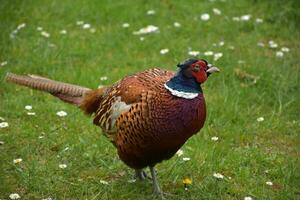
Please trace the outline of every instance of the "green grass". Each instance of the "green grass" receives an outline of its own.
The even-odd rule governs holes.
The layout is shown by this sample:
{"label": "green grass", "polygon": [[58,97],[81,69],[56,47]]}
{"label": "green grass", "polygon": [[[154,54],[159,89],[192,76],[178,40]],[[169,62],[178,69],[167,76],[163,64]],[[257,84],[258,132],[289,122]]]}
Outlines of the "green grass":
{"label": "green grass", "polygon": [[[174,70],[177,63],[189,57],[187,53],[188,48],[202,52],[209,50],[223,53],[223,57],[216,61],[209,56],[200,56],[221,68],[222,72],[209,78],[204,87],[208,111],[207,121],[200,134],[193,137],[183,146],[184,156],[192,158],[187,162],[183,162],[181,157],[176,157],[157,165],[160,183],[164,191],[173,194],[169,199],[242,199],[246,196],[251,196],[255,199],[300,199],[299,149],[300,116],[299,55],[300,51],[299,6],[298,1],[257,1],[253,0],[199,1],[114,1],[65,1],[51,0],[42,1],[32,0],[26,1],[14,0],[0,2],[0,62],[8,61],[7,65],[0,67],[0,115],[9,123],[9,127],[0,129],[0,140],[5,142],[0,148],[0,199],[9,199],[9,193],[17,192],[24,199],[40,199],[50,197],[54,199],[151,199],[152,186],[150,180],[143,183],[127,183],[132,177],[133,172],[120,161],[113,146],[103,137],[99,128],[92,125],[92,121],[77,109],[54,98],[47,94],[10,84],[3,80],[6,72],[39,74],[54,79],[95,88],[99,85],[108,85],[129,74],[156,66]],[[131,33],[150,24],[160,27],[160,34],[146,34],[144,42]],[[96,30],[95,34],[75,24],[79,19],[91,24]],[[280,46],[276,49],[258,47],[256,42],[263,42],[268,46],[268,40],[273,40]],[[252,18],[245,22],[232,22],[232,17],[239,16],[251,13]],[[9,35],[20,23],[26,23],[26,27],[20,30],[14,39],[10,39]],[[275,52],[285,45],[291,50],[281,58],[276,57]],[[193,178],[193,183],[186,192],[181,181],[185,177]],[[27,116],[24,105],[32,105],[36,116]],[[199,20],[200,14],[208,12],[212,18],[206,22]],[[46,39],[36,29],[40,26],[51,35]],[[65,110],[69,115],[60,119],[55,113],[60,110]],[[221,173],[226,177],[222,180],[218,180],[212,176],[215,171]],[[211,8],[218,8],[223,12],[220,16],[214,15]],[[171,52],[161,56],[159,50],[167,47]],[[226,45],[214,48],[213,43],[224,41]],[[157,14],[149,16],[145,12],[153,8]],[[69,166],[63,170],[57,166],[63,162]],[[23,158],[22,162],[18,164],[12,163],[15,158]],[[259,77],[255,85],[249,74]],[[265,21],[260,24],[255,23],[255,18],[261,18]],[[130,23],[129,29],[121,28],[124,22]],[[181,23],[181,27],[176,29],[173,25],[175,21]],[[69,32],[65,36],[59,33],[63,28]],[[108,80],[100,82],[100,76],[107,76]],[[218,136],[219,140],[215,142],[211,140],[211,136]],[[102,185],[100,180],[108,181],[110,185]],[[256,119],[262,116],[265,120],[259,123]],[[266,181],[273,181],[273,186],[266,185]]]}

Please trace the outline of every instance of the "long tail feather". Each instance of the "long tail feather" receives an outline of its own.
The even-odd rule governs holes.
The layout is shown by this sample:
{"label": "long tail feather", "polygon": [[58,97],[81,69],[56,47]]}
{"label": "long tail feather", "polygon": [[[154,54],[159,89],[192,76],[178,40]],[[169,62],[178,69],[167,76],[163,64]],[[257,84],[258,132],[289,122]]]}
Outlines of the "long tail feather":
{"label": "long tail feather", "polygon": [[11,82],[31,88],[43,91],[48,92],[66,102],[77,105],[80,105],[82,98],[87,92],[91,91],[91,89],[84,87],[76,85],[61,82],[48,79],[40,76],[34,75],[18,75],[11,73],[7,73],[6,78],[6,80]]}

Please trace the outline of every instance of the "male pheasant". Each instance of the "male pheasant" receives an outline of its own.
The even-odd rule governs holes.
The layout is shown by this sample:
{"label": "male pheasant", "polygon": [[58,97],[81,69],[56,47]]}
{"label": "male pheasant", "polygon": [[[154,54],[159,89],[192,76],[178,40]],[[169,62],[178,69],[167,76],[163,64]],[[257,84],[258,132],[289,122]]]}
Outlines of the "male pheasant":
{"label": "male pheasant", "polygon": [[186,141],[190,137],[195,134],[203,127],[206,116],[206,108],[205,101],[200,84],[204,83],[211,73],[219,71],[219,69],[209,64],[204,59],[189,59],[177,65],[179,69],[177,73],[155,68],[127,76],[111,86],[93,90],[88,88],[55,81],[42,77],[34,75],[21,76],[10,73],[5,77],[9,81],[32,88],[48,92],[66,102],[77,105],[87,114],[94,114],[94,118],[93,123],[101,128],[105,134],[117,149],[120,159],[127,165],[135,170],[137,177],[143,179],[145,175],[143,168],[148,167],[150,168],[155,194],[159,195],[163,194],[158,184],[154,167],[158,163],[164,160],[171,158]]}

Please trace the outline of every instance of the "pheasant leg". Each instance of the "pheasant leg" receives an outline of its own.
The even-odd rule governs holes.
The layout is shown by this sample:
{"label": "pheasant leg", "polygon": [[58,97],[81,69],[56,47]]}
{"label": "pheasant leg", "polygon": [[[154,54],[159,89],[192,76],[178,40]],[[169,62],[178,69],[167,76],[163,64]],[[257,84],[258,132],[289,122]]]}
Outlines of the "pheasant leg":
{"label": "pheasant leg", "polygon": [[154,167],[149,167],[150,169],[151,174],[153,183],[154,193],[155,196],[161,196],[163,199],[163,194],[160,188],[157,180],[156,173]]}
{"label": "pheasant leg", "polygon": [[139,169],[135,169],[135,178],[139,179],[140,180],[146,180],[144,179],[148,176],[147,175],[144,171],[145,170]]}

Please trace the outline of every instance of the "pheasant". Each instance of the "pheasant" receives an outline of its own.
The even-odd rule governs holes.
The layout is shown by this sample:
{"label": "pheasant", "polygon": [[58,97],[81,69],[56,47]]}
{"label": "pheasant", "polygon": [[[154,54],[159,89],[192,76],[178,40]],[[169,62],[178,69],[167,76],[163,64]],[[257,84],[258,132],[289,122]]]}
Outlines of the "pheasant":
{"label": "pheasant", "polygon": [[73,104],[77,106],[87,114],[94,116],[93,123],[98,126],[103,130],[104,134],[116,148],[120,159],[127,165],[135,170],[136,176],[140,179],[144,179],[146,175],[143,169],[149,166],[150,170],[154,189],[154,194],[158,195],[162,195],[162,191],[159,186],[154,168],[156,164],[164,160],[170,159],[189,138],[198,132],[203,127],[206,116],[206,105],[201,86],[206,81],[208,76],[213,73],[219,71],[218,67],[213,66],[203,59],[189,59],[177,65],[178,71],[174,72],[156,68],[133,74],[125,77],[111,86],[95,89],[59,82],[35,75],[18,75],[10,73],[6,74],[6,80],[35,89],[45,91],[57,97],[65,102]]}

